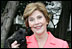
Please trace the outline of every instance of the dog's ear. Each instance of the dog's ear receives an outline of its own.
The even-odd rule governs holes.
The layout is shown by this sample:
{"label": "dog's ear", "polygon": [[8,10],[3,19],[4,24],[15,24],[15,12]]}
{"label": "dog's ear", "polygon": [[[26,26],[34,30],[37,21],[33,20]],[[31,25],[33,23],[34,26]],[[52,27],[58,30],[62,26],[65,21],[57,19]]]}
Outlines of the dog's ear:
{"label": "dog's ear", "polygon": [[[21,44],[20,47],[24,47],[28,46],[26,44],[26,37],[25,39],[26,35],[26,30],[25,30],[21,28],[17,31],[15,32],[14,33],[14,34],[7,39],[7,42],[9,46],[10,47],[12,43],[16,40],[19,41],[17,42]],[[25,45],[26,46],[24,46],[24,45]]]}
{"label": "dog's ear", "polygon": [[12,37],[9,37],[6,41],[6,42],[8,46],[8,48],[10,48],[12,43],[14,42],[12,41],[14,41]]}
{"label": "dog's ear", "polygon": [[18,31],[19,34],[23,34],[25,37],[27,33],[26,29],[20,28]]}
{"label": "dog's ear", "polygon": [[27,34],[27,36],[31,36],[33,34],[33,30],[32,32],[31,27],[27,27],[29,28],[26,28]]}
{"label": "dog's ear", "polygon": [[14,32],[11,36],[6,39],[6,42],[8,46],[9,48],[14,41],[15,41],[14,38],[17,33],[18,32]]}

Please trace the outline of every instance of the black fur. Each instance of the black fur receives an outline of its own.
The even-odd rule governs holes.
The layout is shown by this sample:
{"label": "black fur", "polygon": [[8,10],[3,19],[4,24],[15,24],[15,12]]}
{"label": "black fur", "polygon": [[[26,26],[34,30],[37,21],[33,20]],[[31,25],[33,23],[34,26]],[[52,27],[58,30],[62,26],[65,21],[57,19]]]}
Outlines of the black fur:
{"label": "black fur", "polygon": [[18,31],[14,33],[11,37],[7,39],[8,47],[11,47],[11,45],[15,40],[19,43],[17,44],[20,44],[19,48],[27,48],[26,37],[26,30],[22,29],[19,29]]}

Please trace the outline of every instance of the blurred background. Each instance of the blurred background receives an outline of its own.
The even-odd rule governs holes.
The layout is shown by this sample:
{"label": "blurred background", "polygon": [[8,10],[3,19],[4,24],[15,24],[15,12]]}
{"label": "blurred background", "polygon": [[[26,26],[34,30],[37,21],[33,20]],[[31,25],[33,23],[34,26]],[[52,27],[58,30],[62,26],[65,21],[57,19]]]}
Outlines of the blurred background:
{"label": "blurred background", "polygon": [[[38,1],[44,3],[47,9],[48,13],[50,16],[50,21],[48,26],[47,27],[48,30],[52,32],[52,34],[56,37],[67,41],[69,45],[70,49],[71,47],[71,1]],[[25,8],[28,3],[33,2],[38,2],[36,1],[1,1],[1,48],[4,48],[5,43],[6,39],[12,35],[15,31],[19,30],[19,28],[21,28],[25,29],[26,27],[24,23],[24,20],[22,16]],[[31,33],[30,35],[32,35]]]}

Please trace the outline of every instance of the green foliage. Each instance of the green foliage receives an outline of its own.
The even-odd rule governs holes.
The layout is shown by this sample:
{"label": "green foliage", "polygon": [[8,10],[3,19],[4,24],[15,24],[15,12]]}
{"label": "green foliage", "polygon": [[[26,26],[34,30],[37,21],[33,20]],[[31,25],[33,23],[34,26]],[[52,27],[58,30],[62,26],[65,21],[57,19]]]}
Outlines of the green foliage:
{"label": "green foliage", "polygon": [[1,44],[1,48],[4,48],[3,45],[4,44]]}
{"label": "green foliage", "polygon": [[71,43],[69,43],[69,48],[71,48]]}

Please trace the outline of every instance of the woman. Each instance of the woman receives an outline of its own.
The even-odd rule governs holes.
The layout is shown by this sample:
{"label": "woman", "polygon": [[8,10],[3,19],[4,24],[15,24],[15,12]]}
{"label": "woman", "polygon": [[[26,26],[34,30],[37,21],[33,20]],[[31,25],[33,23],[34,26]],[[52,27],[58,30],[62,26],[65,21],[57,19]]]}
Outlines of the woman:
{"label": "woman", "polygon": [[[27,43],[27,48],[69,48],[68,43],[65,41],[54,37],[51,33],[52,32],[47,31],[47,26],[49,22],[49,18],[48,14],[47,9],[46,9],[44,4],[40,2],[35,2],[37,3],[31,3],[26,6],[25,10],[23,15],[25,22],[27,28],[30,27],[34,34],[30,36],[28,36],[26,37]],[[19,48],[17,47],[21,44],[17,44],[17,41],[16,41],[10,45],[12,46],[10,47],[15,48]]]}

